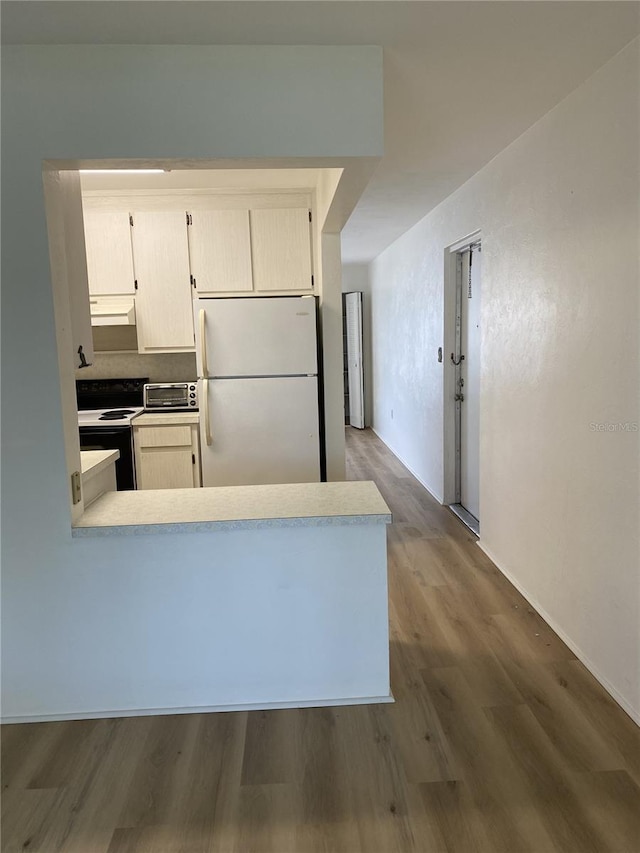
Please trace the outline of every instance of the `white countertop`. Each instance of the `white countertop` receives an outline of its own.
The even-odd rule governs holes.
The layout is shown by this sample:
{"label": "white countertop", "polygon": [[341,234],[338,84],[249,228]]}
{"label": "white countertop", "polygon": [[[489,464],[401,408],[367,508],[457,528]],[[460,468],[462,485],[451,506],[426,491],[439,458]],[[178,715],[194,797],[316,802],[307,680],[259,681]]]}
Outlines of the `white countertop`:
{"label": "white countertop", "polygon": [[119,450],[86,450],[80,452],[81,462],[81,473],[84,478],[94,476],[110,465],[115,463],[120,456]]}
{"label": "white countertop", "polygon": [[173,412],[168,412],[148,413],[144,413],[135,417],[132,421],[133,426],[148,425],[195,424],[199,422],[199,411]]}
{"label": "white countertop", "polygon": [[373,481],[272,485],[110,492],[103,495],[88,508],[72,530],[75,537],[214,531],[274,527],[340,525],[349,524],[384,524],[392,522],[390,511]]}

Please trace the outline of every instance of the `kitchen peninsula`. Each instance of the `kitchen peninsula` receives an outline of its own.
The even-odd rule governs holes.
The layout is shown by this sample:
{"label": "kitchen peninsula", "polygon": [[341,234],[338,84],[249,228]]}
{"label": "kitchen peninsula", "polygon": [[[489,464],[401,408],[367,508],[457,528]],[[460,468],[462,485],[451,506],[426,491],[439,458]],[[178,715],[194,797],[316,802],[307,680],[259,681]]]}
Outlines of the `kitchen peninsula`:
{"label": "kitchen peninsula", "polygon": [[[389,681],[386,525],[391,519],[390,511],[373,482],[316,483],[116,492],[103,495],[86,510],[71,532],[78,545],[103,536],[115,545],[125,537],[144,537],[147,557],[143,568],[133,563],[128,567],[137,596],[140,624],[149,637],[145,694],[153,681],[154,702],[144,713],[159,713],[346,704],[391,701]],[[174,569],[168,572],[166,562],[153,581],[154,556],[166,547],[180,552]],[[130,707],[109,708],[112,715],[140,712],[140,704],[132,698]]]}
{"label": "kitchen peninsula", "polygon": [[84,502],[87,507],[106,492],[116,490],[116,480],[115,465],[120,455],[118,450],[90,450],[81,452],[81,474],[82,492],[84,496]]}

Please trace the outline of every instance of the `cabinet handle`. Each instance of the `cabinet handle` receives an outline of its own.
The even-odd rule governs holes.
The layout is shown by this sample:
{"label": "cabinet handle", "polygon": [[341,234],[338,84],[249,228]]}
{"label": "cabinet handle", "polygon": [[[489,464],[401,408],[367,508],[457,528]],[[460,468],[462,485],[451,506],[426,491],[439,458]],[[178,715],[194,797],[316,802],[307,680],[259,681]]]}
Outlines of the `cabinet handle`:
{"label": "cabinet handle", "polygon": [[203,378],[208,378],[207,350],[206,349],[206,313],[205,309],[200,309],[199,314],[200,342],[202,369]]}
{"label": "cabinet handle", "polygon": [[203,378],[202,383],[204,410],[205,441],[208,446],[211,446],[213,440],[211,432],[209,403],[208,390],[208,380]]}

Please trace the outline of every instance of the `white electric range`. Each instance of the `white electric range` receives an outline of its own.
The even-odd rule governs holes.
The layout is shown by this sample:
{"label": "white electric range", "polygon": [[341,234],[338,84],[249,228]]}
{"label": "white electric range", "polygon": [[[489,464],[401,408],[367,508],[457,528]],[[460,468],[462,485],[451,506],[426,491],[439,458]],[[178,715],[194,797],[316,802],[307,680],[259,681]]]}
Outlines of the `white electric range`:
{"label": "white electric range", "polygon": [[118,450],[121,456],[116,462],[116,478],[118,490],[131,490],[136,488],[136,483],[132,423],[135,417],[144,411],[143,404],[143,388],[149,378],[82,380],[76,381],[76,392],[78,407],[78,421],[81,450]]}

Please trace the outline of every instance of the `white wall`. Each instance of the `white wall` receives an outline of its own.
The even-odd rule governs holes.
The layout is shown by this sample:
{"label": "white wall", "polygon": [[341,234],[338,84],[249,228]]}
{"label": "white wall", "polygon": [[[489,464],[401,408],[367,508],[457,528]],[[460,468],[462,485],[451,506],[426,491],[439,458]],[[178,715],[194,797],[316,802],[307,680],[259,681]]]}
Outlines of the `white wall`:
{"label": "white wall", "polygon": [[[228,530],[215,533],[171,534],[77,539],[72,543],[76,565],[63,570],[55,566],[23,565],[21,582],[31,584],[31,623],[20,626],[25,614],[7,609],[2,620],[12,646],[3,650],[9,669],[3,673],[3,719],[74,718],[236,707],[383,700],[389,693],[385,524]],[[8,591],[14,594],[16,583],[12,577]],[[20,668],[11,665],[19,652]]]}
{"label": "white wall", "polygon": [[592,424],[638,423],[638,247],[640,190],[638,176],[638,41],[624,50],[374,261],[370,268],[375,402],[373,422],[376,431],[438,499],[443,495],[443,373],[452,367],[437,362],[437,349],[443,342],[443,280],[445,247],[481,228],[483,251],[480,510],[482,544],[630,713],[640,714],[639,657],[638,432],[594,431]]}
{"label": "white wall", "polygon": [[[60,396],[42,182],[42,162],[47,159],[175,158],[192,159],[286,157],[303,158],[379,156],[382,149],[381,49],[366,47],[187,47],[103,46],[5,47],[2,53],[2,106],[3,112],[2,179],[2,382],[3,456],[2,479],[2,649],[3,713],[10,715],[48,712],[54,685],[56,701],[82,693],[84,703],[97,709],[126,670],[126,654],[140,661],[156,654],[143,629],[165,593],[156,580],[175,570],[175,555],[191,548],[187,534],[151,550],[144,537],[78,543],[71,540]],[[101,656],[94,668],[80,660],[83,647]],[[110,608],[101,620],[91,620],[92,603]],[[110,652],[115,636],[124,652],[119,658]],[[127,567],[125,572],[110,573],[115,564]],[[66,383],[73,394],[73,373]]]}

